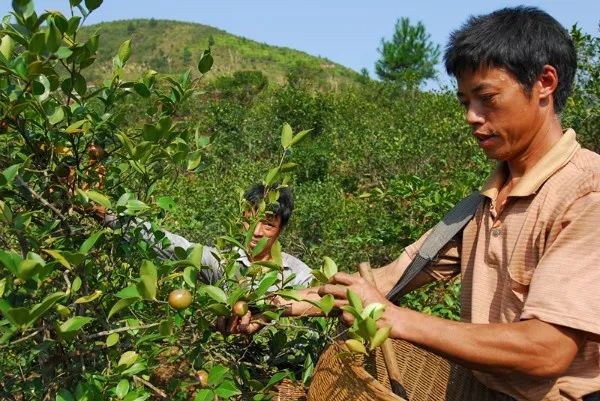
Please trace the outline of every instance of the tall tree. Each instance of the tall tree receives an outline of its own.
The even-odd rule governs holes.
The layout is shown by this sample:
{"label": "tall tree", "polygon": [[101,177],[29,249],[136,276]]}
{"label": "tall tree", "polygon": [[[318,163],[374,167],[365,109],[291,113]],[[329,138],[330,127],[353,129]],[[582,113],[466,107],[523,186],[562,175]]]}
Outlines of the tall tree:
{"label": "tall tree", "polygon": [[434,78],[436,74],[435,67],[439,60],[440,52],[440,47],[431,41],[423,23],[419,21],[416,25],[411,25],[409,18],[404,17],[396,21],[394,35],[390,41],[381,38],[381,46],[378,51],[382,57],[376,62],[375,69],[377,74],[383,81],[393,81],[411,86],[417,86],[426,79]]}

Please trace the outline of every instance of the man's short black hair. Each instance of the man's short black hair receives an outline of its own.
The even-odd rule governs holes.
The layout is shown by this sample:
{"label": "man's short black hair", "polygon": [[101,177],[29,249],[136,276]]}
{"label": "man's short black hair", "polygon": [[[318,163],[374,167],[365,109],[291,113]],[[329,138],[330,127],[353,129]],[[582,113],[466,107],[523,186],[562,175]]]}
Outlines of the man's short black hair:
{"label": "man's short black hair", "polygon": [[452,33],[444,54],[445,66],[448,73],[458,78],[464,71],[474,71],[481,67],[504,67],[513,74],[523,87],[526,93],[530,94],[534,82],[543,71],[544,65],[552,65],[558,72],[558,85],[554,94],[554,108],[557,113],[562,110],[571,91],[577,64],[576,50],[569,34],[561,24],[546,12],[534,7],[519,6],[512,8],[504,8],[486,15],[472,17],[459,29]]}
{"label": "man's short black hair", "polygon": [[292,214],[294,206],[293,197],[292,193],[288,187],[281,187],[277,190],[277,186],[271,186],[267,187],[261,183],[256,183],[247,189],[243,197],[256,208],[258,208],[260,201],[264,199],[268,189],[269,191],[278,190],[279,192],[279,198],[272,206],[271,211],[280,217],[282,230],[286,226]]}

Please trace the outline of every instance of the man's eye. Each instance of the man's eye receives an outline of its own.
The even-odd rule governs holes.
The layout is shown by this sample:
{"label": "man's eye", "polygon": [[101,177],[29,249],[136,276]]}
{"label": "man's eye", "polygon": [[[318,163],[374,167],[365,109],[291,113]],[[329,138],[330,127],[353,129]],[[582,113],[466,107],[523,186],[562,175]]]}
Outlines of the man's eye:
{"label": "man's eye", "polygon": [[495,99],[496,94],[485,94],[480,96],[482,97],[481,98],[482,102],[487,103],[493,103]]}

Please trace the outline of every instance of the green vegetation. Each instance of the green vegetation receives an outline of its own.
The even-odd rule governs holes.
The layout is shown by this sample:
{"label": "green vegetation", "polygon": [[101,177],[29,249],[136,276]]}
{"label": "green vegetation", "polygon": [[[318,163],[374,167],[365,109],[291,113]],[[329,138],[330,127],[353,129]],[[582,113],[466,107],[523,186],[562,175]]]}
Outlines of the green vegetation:
{"label": "green vegetation", "polygon": [[[101,24],[80,34],[80,20],[55,13],[38,16],[28,0],[16,0],[17,25],[3,23],[0,34],[0,155],[0,378],[0,398],[27,400],[144,400],[164,394],[170,399],[210,400],[214,398],[266,400],[274,394],[276,384],[287,377],[307,383],[321,348],[331,338],[333,319],[290,321],[263,302],[268,287],[279,280],[279,264],[255,264],[239,279],[234,268],[236,252],[227,252],[232,244],[248,248],[239,216],[248,209],[239,192],[255,181],[290,183],[295,194],[296,211],[278,247],[303,259],[327,278],[338,269],[353,272],[360,260],[379,266],[391,261],[438,220],[452,204],[480,186],[492,166],[473,141],[452,91],[428,92],[369,80],[341,67],[322,69],[322,61],[288,49],[275,49],[198,25],[152,20],[140,20]],[[177,251],[175,260],[161,260],[134,229],[123,242],[124,230],[103,227],[90,217],[100,204],[128,218],[150,221],[158,243],[165,243],[156,227],[165,227],[196,242],[221,248],[227,275],[214,286],[197,282],[201,246]],[[562,118],[577,131],[587,146],[598,151],[599,39],[573,30],[583,65],[575,91]],[[404,305],[451,319],[458,318],[458,282],[410,294]],[[242,313],[247,308],[266,312],[273,322],[253,338],[216,331],[218,320]],[[371,329],[379,311],[356,303],[352,306],[364,323],[351,329],[356,351],[374,347],[386,336]],[[100,6],[101,0],[69,1],[84,14]],[[263,217],[277,197],[277,187],[270,192],[255,219]],[[331,298],[318,305],[325,311],[331,310]],[[227,48],[237,56],[227,65]],[[296,293],[289,288],[280,294],[295,298]],[[188,61],[195,71],[183,72]],[[101,38],[90,34],[101,27]],[[212,36],[214,47],[206,49]]]}
{"label": "green vegetation", "polygon": [[315,57],[293,49],[272,46],[234,35],[206,25],[173,21],[136,19],[101,23],[83,28],[83,33],[89,35],[97,32],[101,34],[101,42],[97,56],[97,61],[88,73],[89,79],[98,82],[110,75],[112,58],[121,42],[131,38],[133,51],[126,73],[132,76],[150,68],[165,74],[177,74],[194,67],[193,62],[207,46],[211,46],[215,63],[212,76],[230,75],[237,71],[248,70],[261,71],[271,82],[284,83],[288,72],[298,67],[320,77],[323,84],[330,88],[341,84],[355,82],[359,74],[349,69],[323,58]]}
{"label": "green vegetation", "polygon": [[381,46],[378,50],[381,57],[376,63],[375,67],[377,75],[384,81],[391,81],[404,86],[417,86],[427,79],[434,78],[436,74],[435,67],[439,60],[440,52],[439,45],[432,43],[423,23],[419,21],[416,25],[411,25],[409,18],[404,17],[396,21],[395,29],[392,39],[388,41],[384,39],[381,40]]}

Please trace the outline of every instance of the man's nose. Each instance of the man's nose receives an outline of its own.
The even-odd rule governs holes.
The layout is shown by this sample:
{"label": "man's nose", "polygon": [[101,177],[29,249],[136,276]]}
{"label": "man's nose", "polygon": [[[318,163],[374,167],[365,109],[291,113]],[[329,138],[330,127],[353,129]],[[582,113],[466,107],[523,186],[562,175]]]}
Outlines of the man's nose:
{"label": "man's nose", "polygon": [[466,120],[469,125],[474,126],[483,124],[485,121],[484,116],[481,109],[475,104],[474,103],[476,102],[471,102],[466,111]]}
{"label": "man's nose", "polygon": [[255,227],[253,233],[254,236],[257,237],[261,237],[264,235],[263,224],[262,222],[258,222]]}

